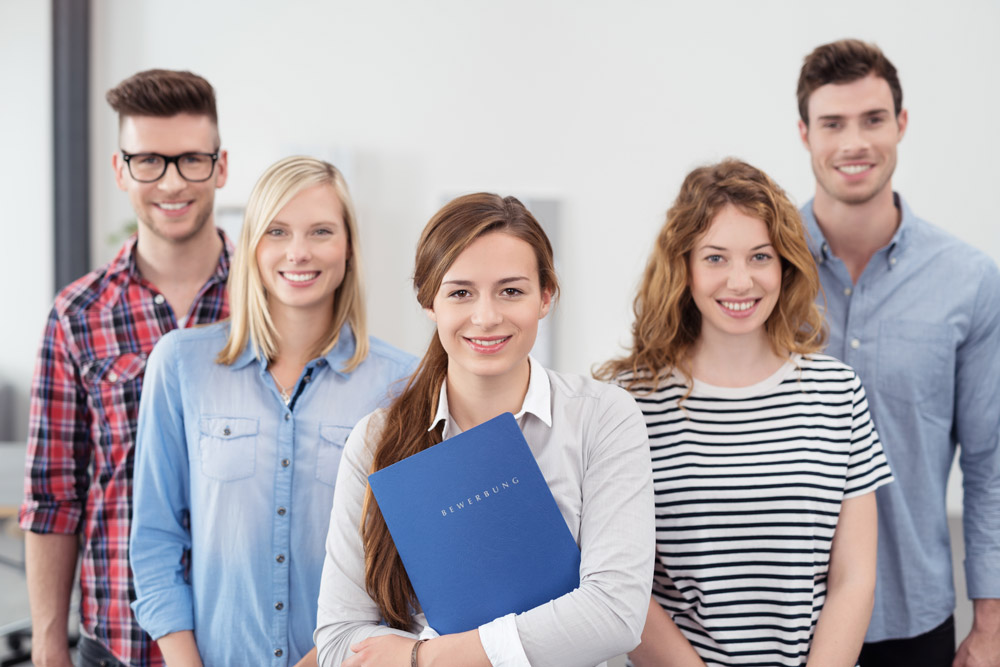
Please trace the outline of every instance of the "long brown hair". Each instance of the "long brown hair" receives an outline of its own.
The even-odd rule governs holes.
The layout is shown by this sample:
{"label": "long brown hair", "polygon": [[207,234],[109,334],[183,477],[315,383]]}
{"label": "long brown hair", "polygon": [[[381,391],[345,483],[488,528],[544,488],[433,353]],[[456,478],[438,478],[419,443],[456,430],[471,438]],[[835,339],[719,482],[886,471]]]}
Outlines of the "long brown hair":
{"label": "long brown hair", "polygon": [[[558,289],[551,244],[538,222],[518,199],[486,193],[476,193],[456,198],[444,206],[427,224],[418,243],[413,279],[419,304],[424,308],[431,308],[444,276],[455,260],[472,242],[488,233],[501,232],[523,240],[531,246],[537,259],[540,287],[556,296]],[[435,333],[421,362],[403,391],[386,411],[377,439],[371,471],[375,472],[439,443],[442,438],[442,427],[427,431],[435,412],[441,387],[447,376],[448,356]],[[365,581],[367,592],[376,603],[386,623],[392,628],[409,629],[412,622],[412,612],[418,605],[413,589],[378,506],[369,487],[365,494],[361,530],[365,555]]]}
{"label": "long brown hair", "polygon": [[689,290],[689,258],[697,240],[708,230],[718,213],[729,203],[766,224],[771,242],[780,258],[782,275],[779,299],[764,325],[771,347],[779,356],[791,353],[807,354],[822,349],[826,336],[822,317],[815,303],[820,286],[817,270],[806,241],[804,228],[797,210],[784,193],[764,172],[744,162],[730,158],[717,164],[698,168],[688,174],[658,236],[633,305],[635,316],[632,348],[627,356],[604,363],[594,374],[599,378],[610,379],[624,373],[632,373],[626,384],[630,388],[643,379],[658,379],[677,369],[690,378],[688,354],[701,333],[701,315]]}

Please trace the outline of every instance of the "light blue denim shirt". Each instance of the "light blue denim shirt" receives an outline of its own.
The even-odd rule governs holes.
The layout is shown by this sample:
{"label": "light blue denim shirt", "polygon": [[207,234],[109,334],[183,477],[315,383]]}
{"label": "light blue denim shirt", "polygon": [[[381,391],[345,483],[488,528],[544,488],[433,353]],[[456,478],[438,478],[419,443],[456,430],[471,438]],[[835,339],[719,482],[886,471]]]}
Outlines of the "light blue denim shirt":
{"label": "light blue denim shirt", "polygon": [[[334,488],[343,446],[356,421],[386,402],[395,382],[413,371],[414,358],[374,338],[367,358],[349,374],[339,370],[355,351],[355,338],[347,325],[332,352],[307,364],[296,386],[290,407],[284,404],[263,361],[256,358],[250,345],[231,367],[214,362],[226,339],[228,322],[202,328],[177,330],[163,337],[149,357],[139,413],[130,553],[137,598],[132,605],[141,626],[155,639],[179,630],[193,630],[205,665],[292,665],[312,648],[321,575]],[[183,562],[189,553],[189,573]]]}
{"label": "light blue denim shirt", "polygon": [[897,482],[876,491],[879,512],[878,565],[875,606],[866,641],[913,637],[937,627],[953,612],[955,600],[945,498],[948,474],[958,444],[964,481],[964,521],[968,594],[972,598],[1000,598],[1000,271],[987,255],[915,216],[897,194],[896,203],[902,212],[901,224],[889,244],[874,255],[854,285],[844,263],[833,255],[812,213],[812,200],[801,211],[825,293],[826,317],[831,332],[827,352],[855,368],[865,386],[873,418]]}

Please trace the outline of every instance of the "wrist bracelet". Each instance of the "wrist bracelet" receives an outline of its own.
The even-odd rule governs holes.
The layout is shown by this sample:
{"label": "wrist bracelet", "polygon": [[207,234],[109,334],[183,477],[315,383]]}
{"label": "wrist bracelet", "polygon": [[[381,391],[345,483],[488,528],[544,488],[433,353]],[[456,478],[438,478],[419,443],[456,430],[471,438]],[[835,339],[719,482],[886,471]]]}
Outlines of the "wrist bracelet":
{"label": "wrist bracelet", "polygon": [[418,639],[414,644],[411,652],[410,661],[410,667],[417,667],[417,656],[418,650],[420,645],[429,639]]}

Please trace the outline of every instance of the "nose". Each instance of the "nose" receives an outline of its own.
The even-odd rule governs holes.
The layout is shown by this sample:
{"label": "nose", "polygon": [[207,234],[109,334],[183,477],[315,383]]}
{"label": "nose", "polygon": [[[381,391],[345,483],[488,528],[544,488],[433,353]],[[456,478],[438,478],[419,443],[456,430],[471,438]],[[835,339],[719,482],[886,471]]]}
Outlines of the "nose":
{"label": "nose", "polygon": [[166,171],[157,183],[157,187],[161,190],[169,192],[176,192],[185,188],[187,183],[180,174],[176,162],[168,165]]}
{"label": "nose", "polygon": [[751,274],[745,264],[736,262],[727,277],[727,288],[736,292],[744,292],[750,290],[753,286],[753,279]]}
{"label": "nose", "polygon": [[486,297],[480,299],[476,304],[473,311],[471,320],[474,325],[482,329],[487,330],[500,324],[503,319],[502,313],[492,298]]}
{"label": "nose", "polygon": [[869,148],[869,142],[868,138],[862,129],[859,123],[848,123],[847,126],[841,134],[842,139],[841,146],[841,151],[845,153],[852,153],[863,152]]}
{"label": "nose", "polygon": [[286,248],[286,259],[293,264],[299,264],[307,262],[311,257],[311,251],[306,240],[301,237],[293,237]]}

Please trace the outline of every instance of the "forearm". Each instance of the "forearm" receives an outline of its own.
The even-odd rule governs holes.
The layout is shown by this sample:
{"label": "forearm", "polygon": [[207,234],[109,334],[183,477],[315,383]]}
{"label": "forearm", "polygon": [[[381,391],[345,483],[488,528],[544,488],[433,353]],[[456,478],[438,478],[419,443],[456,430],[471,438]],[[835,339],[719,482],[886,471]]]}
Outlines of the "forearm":
{"label": "forearm", "polygon": [[68,626],[68,616],[80,540],[76,534],[40,534],[28,532],[25,536],[25,565],[32,626],[32,660],[37,665],[69,665]]}
{"label": "forearm", "polygon": [[478,630],[471,630],[466,632],[438,637],[425,642],[418,650],[418,667],[491,667],[491,663],[484,650],[480,640]]}
{"label": "forearm", "polygon": [[854,667],[860,653],[873,608],[876,571],[877,539],[877,520],[875,494],[871,492],[844,500],[832,542],[825,603],[819,617],[811,645],[807,667]]}
{"label": "forearm", "polygon": [[293,666],[295,667],[317,667],[317,650],[315,645],[304,657]]}
{"label": "forearm", "polygon": [[162,652],[167,667],[202,667],[202,661],[195,640],[193,631],[187,630],[164,635],[156,641]]}
{"label": "forearm", "polygon": [[630,659],[635,667],[704,667],[704,663],[668,614],[655,600],[651,598],[640,645],[628,654]]}
{"label": "forearm", "polygon": [[828,588],[825,604],[818,620],[816,629],[811,645],[807,667],[852,667],[856,664],[870,620],[874,602],[874,587],[862,582],[845,582],[840,586]]}

